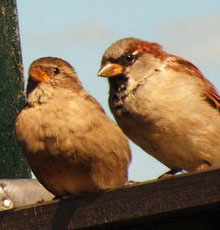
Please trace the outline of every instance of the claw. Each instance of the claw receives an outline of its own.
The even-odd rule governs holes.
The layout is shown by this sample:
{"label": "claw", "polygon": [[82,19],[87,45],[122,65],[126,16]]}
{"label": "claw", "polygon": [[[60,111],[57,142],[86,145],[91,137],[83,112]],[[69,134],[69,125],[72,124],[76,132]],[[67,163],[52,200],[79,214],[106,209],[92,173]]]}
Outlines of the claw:
{"label": "claw", "polygon": [[167,172],[158,177],[158,179],[162,179],[169,178],[173,176],[177,173],[182,171],[182,169],[172,169]]}

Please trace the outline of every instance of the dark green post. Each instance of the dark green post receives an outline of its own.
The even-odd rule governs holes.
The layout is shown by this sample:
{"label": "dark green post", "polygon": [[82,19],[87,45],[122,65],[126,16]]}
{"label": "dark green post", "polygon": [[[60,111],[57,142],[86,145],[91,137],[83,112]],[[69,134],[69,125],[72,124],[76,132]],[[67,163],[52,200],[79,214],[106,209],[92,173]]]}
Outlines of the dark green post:
{"label": "dark green post", "polygon": [[14,122],[17,115],[20,110],[24,105],[25,100],[24,95],[23,69],[19,34],[16,0],[0,0],[0,178],[26,178],[30,177],[30,171],[17,144],[14,131]]}

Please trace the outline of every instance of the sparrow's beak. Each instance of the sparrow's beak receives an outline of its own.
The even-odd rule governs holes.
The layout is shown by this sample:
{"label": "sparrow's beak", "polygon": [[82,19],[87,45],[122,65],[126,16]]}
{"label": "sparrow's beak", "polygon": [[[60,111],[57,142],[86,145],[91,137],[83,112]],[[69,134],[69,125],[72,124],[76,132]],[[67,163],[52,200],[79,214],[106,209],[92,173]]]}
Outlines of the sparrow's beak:
{"label": "sparrow's beak", "polygon": [[108,63],[106,64],[99,70],[98,75],[102,77],[112,77],[122,74],[124,70],[123,66],[120,65],[115,63]]}
{"label": "sparrow's beak", "polygon": [[38,67],[37,69],[37,67],[35,68],[34,68],[29,71],[29,75],[30,77],[33,81],[42,82],[46,82],[50,80],[50,78],[46,73],[46,72],[42,70],[42,69]]}

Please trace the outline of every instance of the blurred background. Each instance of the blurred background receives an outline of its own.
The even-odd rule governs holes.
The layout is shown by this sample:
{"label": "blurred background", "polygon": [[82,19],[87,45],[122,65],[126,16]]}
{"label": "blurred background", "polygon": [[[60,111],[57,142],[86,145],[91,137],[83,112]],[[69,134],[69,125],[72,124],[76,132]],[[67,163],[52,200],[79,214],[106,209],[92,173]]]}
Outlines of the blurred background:
{"label": "blurred background", "polygon": [[[108,114],[113,118],[109,110],[107,101],[108,95],[108,83],[106,79],[96,77],[104,50],[115,41],[124,37],[135,37],[150,41],[157,42],[164,46],[165,50],[173,54],[184,57],[194,63],[211,82],[218,88],[220,88],[220,0],[149,0],[104,0],[80,0],[76,1],[68,0],[38,0],[34,1],[26,0],[17,0],[18,8],[21,43],[22,47],[25,76],[27,77],[28,67],[33,60],[44,56],[56,56],[64,59],[74,66],[84,86],[102,105]],[[168,169],[163,165],[144,152],[138,147],[131,143],[133,154],[133,159],[129,171],[129,180],[135,180],[142,181],[156,178],[167,171]]]}

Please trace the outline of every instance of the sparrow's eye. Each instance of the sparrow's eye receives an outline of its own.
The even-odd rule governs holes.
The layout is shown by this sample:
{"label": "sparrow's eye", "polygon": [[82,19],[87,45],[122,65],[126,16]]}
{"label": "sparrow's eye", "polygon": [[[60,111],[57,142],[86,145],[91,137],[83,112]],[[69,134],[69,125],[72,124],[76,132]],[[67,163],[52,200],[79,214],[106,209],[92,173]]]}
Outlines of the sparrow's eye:
{"label": "sparrow's eye", "polygon": [[127,54],[126,54],[123,56],[121,61],[123,65],[128,66],[132,64],[137,58],[137,56],[132,54],[133,53],[129,53]]}
{"label": "sparrow's eye", "polygon": [[125,57],[126,61],[128,62],[132,62],[134,60],[134,56],[131,54],[127,54]]}
{"label": "sparrow's eye", "polygon": [[53,70],[54,74],[59,74],[60,72],[59,68],[55,67]]}

